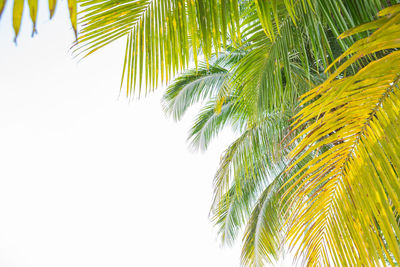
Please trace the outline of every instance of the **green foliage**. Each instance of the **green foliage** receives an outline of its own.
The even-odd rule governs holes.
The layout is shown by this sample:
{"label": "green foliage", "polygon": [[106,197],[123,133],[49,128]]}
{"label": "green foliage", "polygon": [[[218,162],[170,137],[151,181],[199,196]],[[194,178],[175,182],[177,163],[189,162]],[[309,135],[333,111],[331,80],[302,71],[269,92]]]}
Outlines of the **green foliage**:
{"label": "green foliage", "polygon": [[[267,262],[273,262],[285,248],[296,247],[305,265],[373,265],[385,259],[390,263],[396,262],[397,237],[394,217],[388,222],[379,218],[373,207],[363,223],[360,209],[352,210],[355,206],[343,201],[343,196],[364,192],[366,186],[372,183],[372,177],[382,177],[378,170],[364,170],[362,174],[369,182],[352,193],[357,186],[339,182],[337,173],[330,174],[334,165],[340,170],[344,169],[338,161],[338,155],[353,157],[352,153],[342,151],[353,146],[348,138],[358,140],[350,126],[357,125],[365,127],[361,119],[362,105],[375,101],[364,92],[370,82],[364,83],[357,78],[352,79],[360,95],[332,90],[330,98],[324,98],[324,86],[332,81],[332,87],[343,86],[343,75],[363,73],[365,65],[387,54],[387,50],[398,47],[388,40],[388,33],[398,33],[395,21],[382,11],[385,16],[373,22],[369,22],[387,1],[315,1],[272,2],[266,3],[247,1],[241,4],[241,27],[242,45],[235,51],[243,55],[232,64],[220,66],[210,65],[209,72],[191,70],[189,77],[186,72],[176,80],[166,92],[170,102],[165,102],[168,112],[178,119],[184,110],[199,100],[206,101],[195,122],[189,137],[197,148],[206,149],[210,141],[227,125],[233,126],[240,134],[239,138],[230,145],[224,153],[214,180],[214,198],[210,216],[218,228],[221,241],[226,244],[232,244],[244,229],[242,264],[248,266],[262,266]],[[396,149],[391,152],[382,150],[379,166],[385,165],[389,173],[393,167]],[[380,199],[388,199],[386,216],[396,216],[397,211],[388,213],[395,208],[391,202],[395,195],[386,196],[386,187],[377,185],[376,192],[381,192]],[[365,31],[379,28],[384,25],[390,25],[379,32],[386,37],[387,43],[369,36]],[[183,91],[189,83],[197,86],[192,94],[182,94],[183,102],[171,92]],[[380,64],[370,72],[361,77],[390,74]],[[357,54],[338,67],[334,64],[356,52],[355,47],[361,47]],[[331,112],[332,129],[327,130],[311,127],[328,127],[326,120]],[[290,118],[297,112],[302,109],[292,127]],[[366,202],[362,193],[358,201],[363,209]],[[342,112],[348,106],[350,116],[347,121]],[[386,185],[398,187],[394,181],[387,180]],[[337,40],[341,32],[345,32],[341,37],[353,35],[349,38]],[[366,109],[365,117],[377,116]],[[332,74],[322,72],[327,67],[334,70]],[[392,78],[386,77],[382,84],[390,84]],[[308,97],[300,103],[298,99],[303,94]],[[397,132],[394,128],[390,137],[395,139]],[[370,236],[379,232],[380,237],[375,239]],[[370,91],[378,99],[381,93]],[[350,97],[356,98],[350,109]],[[396,121],[396,116],[393,112],[390,121]],[[368,165],[372,166],[380,160],[375,159]],[[353,211],[357,214],[357,220],[353,222]],[[339,134],[348,132],[350,137],[344,137]],[[349,30],[360,23],[360,28]],[[380,90],[384,93],[385,87],[381,85]],[[317,84],[322,84],[309,92]],[[392,108],[396,106],[396,102],[392,102]]]}
{"label": "green foliage", "polygon": [[[122,37],[127,39],[121,87],[125,84],[127,95],[149,91],[168,82],[168,87],[162,101],[165,112],[179,121],[190,106],[202,105],[189,134],[189,140],[194,149],[207,149],[225,126],[233,127],[239,136],[224,152],[214,179],[214,196],[210,214],[223,244],[230,245],[243,233],[242,265],[261,266],[278,258],[283,250],[295,248],[303,266],[363,266],[396,265],[400,258],[399,238],[400,184],[398,177],[400,169],[399,117],[400,29],[400,7],[395,0],[274,0],[270,1],[252,0],[167,0],[84,0],[80,2],[81,9],[79,22],[81,29],[75,51],[78,56],[86,56]],[[17,36],[24,2],[14,0],[14,26]],[[29,0],[32,22],[36,21],[37,1]],[[0,15],[6,1],[0,0]],[[55,1],[51,0],[50,10],[54,10]]]}
{"label": "green foliage", "polygon": [[81,53],[85,56],[95,51],[113,41],[122,37],[127,37],[123,76],[122,81],[126,83],[127,94],[131,94],[137,87],[139,96],[143,87],[147,92],[163,83],[168,82],[174,75],[188,67],[189,61],[193,60],[197,67],[198,61],[198,54],[204,55],[207,64],[214,50],[218,51],[227,45],[227,37],[229,32],[233,42],[237,43],[240,38],[238,1],[226,0],[197,1],[191,0],[130,0],[126,1],[104,0],[84,0],[80,2],[83,8],[80,22],[82,26],[76,52]]}

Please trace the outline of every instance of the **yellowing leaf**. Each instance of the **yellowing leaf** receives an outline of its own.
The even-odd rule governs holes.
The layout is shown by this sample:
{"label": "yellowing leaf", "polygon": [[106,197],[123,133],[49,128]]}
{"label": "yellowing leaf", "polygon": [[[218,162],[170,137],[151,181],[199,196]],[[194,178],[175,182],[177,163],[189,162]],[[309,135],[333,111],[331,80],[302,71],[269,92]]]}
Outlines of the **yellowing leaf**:
{"label": "yellowing leaf", "polygon": [[16,42],[16,39],[19,33],[21,22],[23,12],[24,4],[24,0],[14,0],[13,13],[13,26],[15,34],[15,39],[14,39]]}
{"label": "yellowing leaf", "polygon": [[0,0],[0,19],[2,14],[2,13],[4,9],[6,2],[6,0]]}
{"label": "yellowing leaf", "polygon": [[75,33],[76,39],[77,37],[77,1],[75,0],[68,0],[68,8],[69,10],[71,23]]}
{"label": "yellowing leaf", "polygon": [[56,6],[57,1],[55,0],[48,0],[49,11],[50,13],[50,18],[52,18],[54,14]]}
{"label": "yellowing leaf", "polygon": [[38,0],[28,0],[28,3],[30,11],[30,16],[33,23],[33,25],[32,36],[36,31],[36,23],[38,7]]}
{"label": "yellowing leaf", "polygon": [[[306,265],[376,266],[386,260],[391,264],[400,260],[400,246],[398,242],[400,235],[400,229],[397,221],[400,210],[400,200],[398,196],[400,189],[400,180],[398,180],[400,144],[397,137],[400,130],[399,90],[400,72],[400,52],[396,50],[400,47],[398,39],[400,28],[398,24],[400,20],[398,5],[391,8],[391,17],[384,17],[349,31],[342,36],[377,28],[371,36],[358,41],[339,58],[350,57],[323,83],[303,96],[302,109],[299,113],[293,127],[304,128],[294,141],[299,142],[291,153],[293,160],[292,168],[304,157],[310,156],[314,158],[300,169],[286,184],[293,183],[286,191],[284,197],[290,204],[290,208],[295,211],[288,218],[289,229],[288,236],[292,243],[306,259]],[[391,49],[391,53],[386,52],[369,58],[371,62],[362,68],[353,76],[341,77],[340,74],[363,57],[385,49]]]}

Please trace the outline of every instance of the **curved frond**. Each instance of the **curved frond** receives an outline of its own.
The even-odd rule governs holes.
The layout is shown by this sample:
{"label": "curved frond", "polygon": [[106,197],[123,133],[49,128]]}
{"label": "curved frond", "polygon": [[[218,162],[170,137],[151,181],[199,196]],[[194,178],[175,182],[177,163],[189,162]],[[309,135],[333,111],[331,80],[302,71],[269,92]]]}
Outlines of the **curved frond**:
{"label": "curved frond", "polygon": [[[336,8],[343,8],[351,4],[337,1],[329,5],[324,1],[303,1],[299,0],[291,2],[289,10],[286,2],[264,3],[266,5],[275,5],[275,7],[269,6],[273,11],[275,18],[266,18],[269,22],[269,29],[262,28],[259,22],[263,20],[259,11],[261,2],[257,1],[255,5],[250,4],[247,11],[244,15],[241,32],[243,39],[243,48],[248,54],[231,69],[230,90],[218,97],[223,98],[234,92],[238,97],[238,109],[253,115],[255,121],[263,116],[263,112],[271,112],[277,109],[289,109],[297,105],[299,96],[317,84],[322,82],[322,66],[327,67],[341,48],[347,48],[351,41],[336,41],[334,37],[338,36],[337,32],[346,31],[349,26],[349,21],[353,22],[361,19],[354,14],[338,18],[342,23],[333,22],[330,14],[337,12]],[[332,28],[326,30],[327,21]],[[296,14],[296,20],[293,19],[293,14]],[[263,12],[265,16],[270,13]]]}
{"label": "curved frond", "polygon": [[[396,51],[400,46],[398,37],[400,32],[400,13],[390,13],[388,20],[370,36],[356,42],[343,56],[351,56],[324,83],[304,95],[301,105],[306,105],[299,113],[295,122],[295,129],[304,128],[297,138],[299,142],[291,154],[295,164],[307,156],[329,145],[331,148],[315,157],[293,176],[288,182],[296,180],[286,191],[286,200],[290,200],[292,210],[296,210],[290,216],[291,227],[287,236],[297,248],[299,253],[304,255],[308,266],[342,265],[347,266],[378,266],[388,259],[391,264],[400,260],[400,248],[399,244],[400,230],[396,218],[400,209],[397,190],[400,185],[398,171],[400,167],[398,134],[400,130],[399,117],[399,106],[400,52]],[[378,58],[367,65],[352,76],[344,77],[339,74],[363,57],[371,54]],[[397,5],[382,12],[397,10]]]}
{"label": "curved frond", "polygon": [[226,126],[228,122],[232,125],[243,120],[244,119],[240,117],[244,115],[235,113],[233,106],[232,100],[228,100],[217,113],[215,103],[212,99],[207,105],[203,107],[198,115],[195,120],[194,124],[190,130],[188,140],[190,140],[192,147],[196,149],[206,150],[211,141],[215,138],[220,131]]}
{"label": "curved frond", "polygon": [[244,266],[265,266],[265,262],[272,262],[278,258],[280,248],[282,241],[281,225],[282,221],[282,216],[280,208],[280,193],[279,189],[282,184],[279,175],[264,191],[259,198],[248,221],[243,239],[244,241],[242,252],[241,261]]}
{"label": "curved frond", "polygon": [[229,189],[230,185],[235,182],[237,186],[237,190],[241,191],[241,183],[248,179],[267,177],[272,177],[277,163],[279,163],[285,153],[284,145],[281,142],[287,133],[287,129],[288,123],[287,114],[277,113],[268,115],[261,121],[247,128],[241,136],[230,145],[221,158],[220,166],[214,178],[214,197],[213,206],[217,205],[221,200]]}
{"label": "curved frond", "polygon": [[288,228],[285,222],[288,215],[293,212],[288,204],[281,200],[286,188],[290,186],[295,182],[294,180],[288,181],[291,174],[297,172],[315,156],[313,153],[305,158],[295,166],[292,166],[291,170],[287,170],[287,158],[278,163],[271,174],[273,178],[270,177],[271,182],[267,184],[265,179],[252,179],[245,184],[245,190],[243,195],[248,194],[247,183],[255,185],[257,189],[252,191],[250,195],[255,195],[257,200],[253,208],[250,218],[247,219],[246,226],[244,233],[241,260],[243,266],[263,266],[267,263],[274,264],[278,258],[282,256],[287,249],[285,246],[285,238]]}
{"label": "curved frond", "polygon": [[[258,176],[251,179],[243,179],[240,184],[241,190],[236,189],[238,186],[234,181],[230,188],[221,199],[219,203],[214,206],[211,211],[212,219],[218,229],[219,236],[223,245],[227,244],[232,245],[235,241],[242,227],[247,224],[249,216],[256,200],[259,196],[261,191],[265,188],[267,178]],[[254,167],[256,169],[263,159],[261,159]],[[243,169],[241,175],[247,175]]]}
{"label": "curved frond", "polygon": [[[242,256],[243,264],[253,266],[252,264],[259,259],[267,259],[271,260],[279,252],[282,234],[280,224],[284,221],[281,213],[283,205],[281,209],[280,197],[283,191],[279,190],[285,178],[281,175],[286,166],[283,160],[274,164],[274,167],[264,165],[268,161],[268,153],[265,153],[263,157],[256,158],[253,165],[246,168],[238,169],[228,191],[226,191],[224,196],[220,198],[219,202],[215,202],[211,210],[212,218],[218,228],[219,235],[223,244],[231,245],[235,241],[240,230],[246,225]],[[262,253],[262,249],[258,246],[266,243],[270,244],[266,254]],[[260,228],[267,229],[268,227],[269,235],[263,235]],[[249,169],[255,170],[250,173]],[[257,253],[253,253],[256,249]]]}
{"label": "curved frond", "polygon": [[167,114],[172,115],[175,120],[180,120],[181,118],[189,107],[198,102],[212,97],[216,95],[225,82],[227,77],[229,77],[228,70],[222,67],[213,64],[208,68],[204,65],[200,65],[197,70],[192,69],[178,76],[168,88],[162,99],[164,110]]}

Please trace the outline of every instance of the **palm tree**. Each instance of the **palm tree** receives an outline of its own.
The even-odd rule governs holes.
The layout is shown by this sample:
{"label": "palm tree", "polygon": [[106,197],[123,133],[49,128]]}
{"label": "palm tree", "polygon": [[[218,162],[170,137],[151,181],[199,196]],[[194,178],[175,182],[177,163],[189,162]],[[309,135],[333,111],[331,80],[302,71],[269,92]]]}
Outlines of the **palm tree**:
{"label": "palm tree", "polygon": [[[357,266],[394,265],[400,261],[399,200],[400,186],[397,178],[400,167],[398,134],[399,102],[398,96],[400,8],[396,1],[378,0],[275,0],[271,1],[247,0],[196,0],[131,0],[127,1],[105,0],[82,0],[80,21],[81,29],[75,48],[77,56],[86,56],[122,36],[127,38],[122,81],[128,95],[145,93],[172,80],[163,101],[166,112],[178,120],[193,103],[200,101],[206,102],[196,119],[189,137],[194,148],[205,149],[223,127],[231,124],[240,136],[225,151],[214,180],[214,199],[210,213],[223,243],[232,244],[244,227],[242,265],[261,266],[267,261],[273,261],[284,248],[295,248],[304,265],[311,266]],[[21,0],[14,0],[15,27],[19,28]],[[378,19],[374,20],[378,11],[383,8]],[[4,6],[4,0],[0,4],[0,11]]]}

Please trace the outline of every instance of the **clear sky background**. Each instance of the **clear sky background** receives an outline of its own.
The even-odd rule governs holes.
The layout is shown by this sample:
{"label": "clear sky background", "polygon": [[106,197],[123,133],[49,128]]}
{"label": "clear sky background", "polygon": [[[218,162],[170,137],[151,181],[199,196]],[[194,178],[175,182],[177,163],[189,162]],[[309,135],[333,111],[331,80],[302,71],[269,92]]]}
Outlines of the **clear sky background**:
{"label": "clear sky background", "polygon": [[26,7],[18,44],[14,45],[9,2],[0,22],[0,267],[40,267],[167,266],[239,266],[240,248],[220,248],[216,235],[208,216],[212,195],[212,181],[222,150],[233,140],[229,130],[205,153],[193,153],[189,151],[186,137],[193,117],[189,114],[181,124],[165,117],[160,104],[162,89],[146,98],[129,102],[124,95],[119,96],[119,85],[125,44],[123,40],[80,62],[72,58],[69,48],[74,38],[67,16],[66,0],[58,3],[54,20],[48,20],[47,1],[40,0],[38,35],[31,39],[31,25]]}

